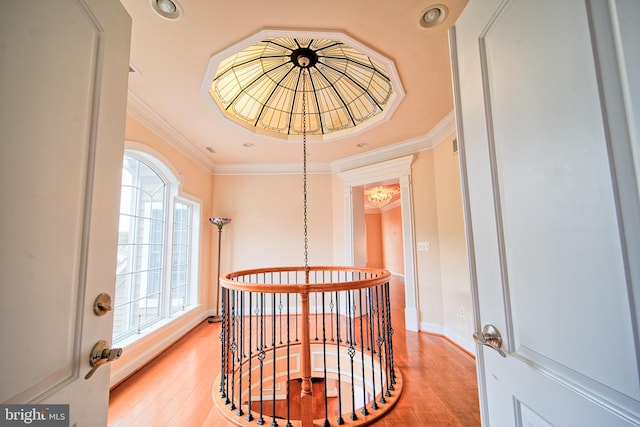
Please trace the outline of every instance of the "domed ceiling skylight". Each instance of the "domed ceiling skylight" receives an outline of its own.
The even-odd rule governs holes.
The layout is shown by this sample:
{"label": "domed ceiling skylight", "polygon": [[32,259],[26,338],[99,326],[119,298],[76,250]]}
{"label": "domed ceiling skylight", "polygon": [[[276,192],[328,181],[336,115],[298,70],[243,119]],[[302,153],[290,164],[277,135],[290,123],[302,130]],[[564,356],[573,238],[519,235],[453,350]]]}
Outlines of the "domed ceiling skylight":
{"label": "domed ceiling skylight", "polygon": [[297,137],[303,133],[303,100],[306,114],[304,126],[307,136],[317,136],[324,140],[355,133],[390,116],[402,97],[403,92],[392,62],[339,33],[324,34],[320,37],[313,37],[303,33],[259,34],[257,41],[241,43],[212,58],[205,83],[207,93],[226,117],[243,126],[260,133],[283,138]]}

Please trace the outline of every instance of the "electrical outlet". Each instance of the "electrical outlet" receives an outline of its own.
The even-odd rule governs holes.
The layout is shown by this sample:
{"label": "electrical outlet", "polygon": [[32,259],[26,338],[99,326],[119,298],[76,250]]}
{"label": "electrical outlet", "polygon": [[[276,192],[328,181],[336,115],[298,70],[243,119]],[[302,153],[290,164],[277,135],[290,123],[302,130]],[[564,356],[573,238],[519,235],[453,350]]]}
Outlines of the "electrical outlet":
{"label": "electrical outlet", "polygon": [[421,251],[429,251],[430,247],[429,246],[429,242],[419,242],[418,245],[418,250]]}

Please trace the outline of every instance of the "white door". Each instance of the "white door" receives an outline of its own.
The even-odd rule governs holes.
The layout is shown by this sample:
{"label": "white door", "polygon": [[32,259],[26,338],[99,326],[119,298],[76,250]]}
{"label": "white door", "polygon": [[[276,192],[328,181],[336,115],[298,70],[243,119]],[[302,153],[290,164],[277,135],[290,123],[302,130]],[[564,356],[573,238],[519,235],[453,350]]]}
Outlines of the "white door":
{"label": "white door", "polygon": [[639,201],[640,151],[640,3],[636,0],[506,0],[471,0],[451,32],[452,58],[459,138],[477,329],[493,324],[502,335],[505,358],[488,346],[479,346],[477,357],[483,426],[640,426],[639,328],[640,308],[640,205]]}
{"label": "white door", "polygon": [[0,223],[0,401],[4,404],[70,404],[70,425],[87,426],[106,425],[109,379],[108,368],[101,368],[88,380],[90,350],[100,340],[111,341],[112,315],[95,316],[92,303],[102,291],[113,295],[118,229],[119,194],[126,106],[129,47],[131,20],[119,1],[95,0],[24,1],[3,1],[0,16]]}

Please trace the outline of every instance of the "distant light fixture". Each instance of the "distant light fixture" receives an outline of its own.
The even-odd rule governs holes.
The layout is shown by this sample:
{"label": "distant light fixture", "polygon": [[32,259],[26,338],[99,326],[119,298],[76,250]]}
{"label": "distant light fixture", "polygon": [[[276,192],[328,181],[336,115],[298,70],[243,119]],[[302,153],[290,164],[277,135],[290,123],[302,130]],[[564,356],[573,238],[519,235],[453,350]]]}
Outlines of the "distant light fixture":
{"label": "distant light fixture", "polygon": [[245,143],[242,145],[246,148],[251,148],[255,147],[255,144],[253,143]]}
{"label": "distant light fixture", "polygon": [[163,18],[169,20],[176,20],[181,17],[182,11],[180,5],[174,0],[149,0],[150,5],[155,12]]}
{"label": "distant light fixture", "polygon": [[448,9],[446,6],[439,4],[431,6],[422,13],[420,20],[420,25],[425,28],[429,28],[434,27],[438,25],[444,21],[448,15]]}
{"label": "distant light fixture", "polygon": [[393,186],[378,186],[372,189],[365,190],[365,195],[369,203],[374,206],[379,208],[384,206],[390,203],[395,195],[400,194],[399,186],[395,185]]}
{"label": "distant light fixture", "polygon": [[364,148],[368,147],[369,144],[365,142],[366,143],[360,143],[356,145],[359,148]]}

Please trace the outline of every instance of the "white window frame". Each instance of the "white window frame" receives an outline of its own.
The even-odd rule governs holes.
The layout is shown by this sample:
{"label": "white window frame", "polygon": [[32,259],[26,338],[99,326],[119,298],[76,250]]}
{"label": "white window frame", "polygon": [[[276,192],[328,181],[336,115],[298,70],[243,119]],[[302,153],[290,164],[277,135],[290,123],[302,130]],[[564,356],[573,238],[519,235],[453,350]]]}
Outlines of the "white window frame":
{"label": "white window frame", "polygon": [[[167,159],[161,154],[146,145],[133,142],[126,141],[123,156],[127,155],[141,161],[156,172],[166,185],[165,211],[164,226],[163,271],[161,281],[161,304],[159,317],[138,330],[134,328],[112,339],[114,343],[129,344],[147,334],[179,317],[199,305],[200,227],[202,201],[182,191],[182,177]],[[173,263],[174,214],[177,203],[189,205],[191,212],[191,217],[189,247],[189,265],[187,273],[187,294],[188,300],[183,309],[171,314],[171,292],[173,272],[172,268]]]}

